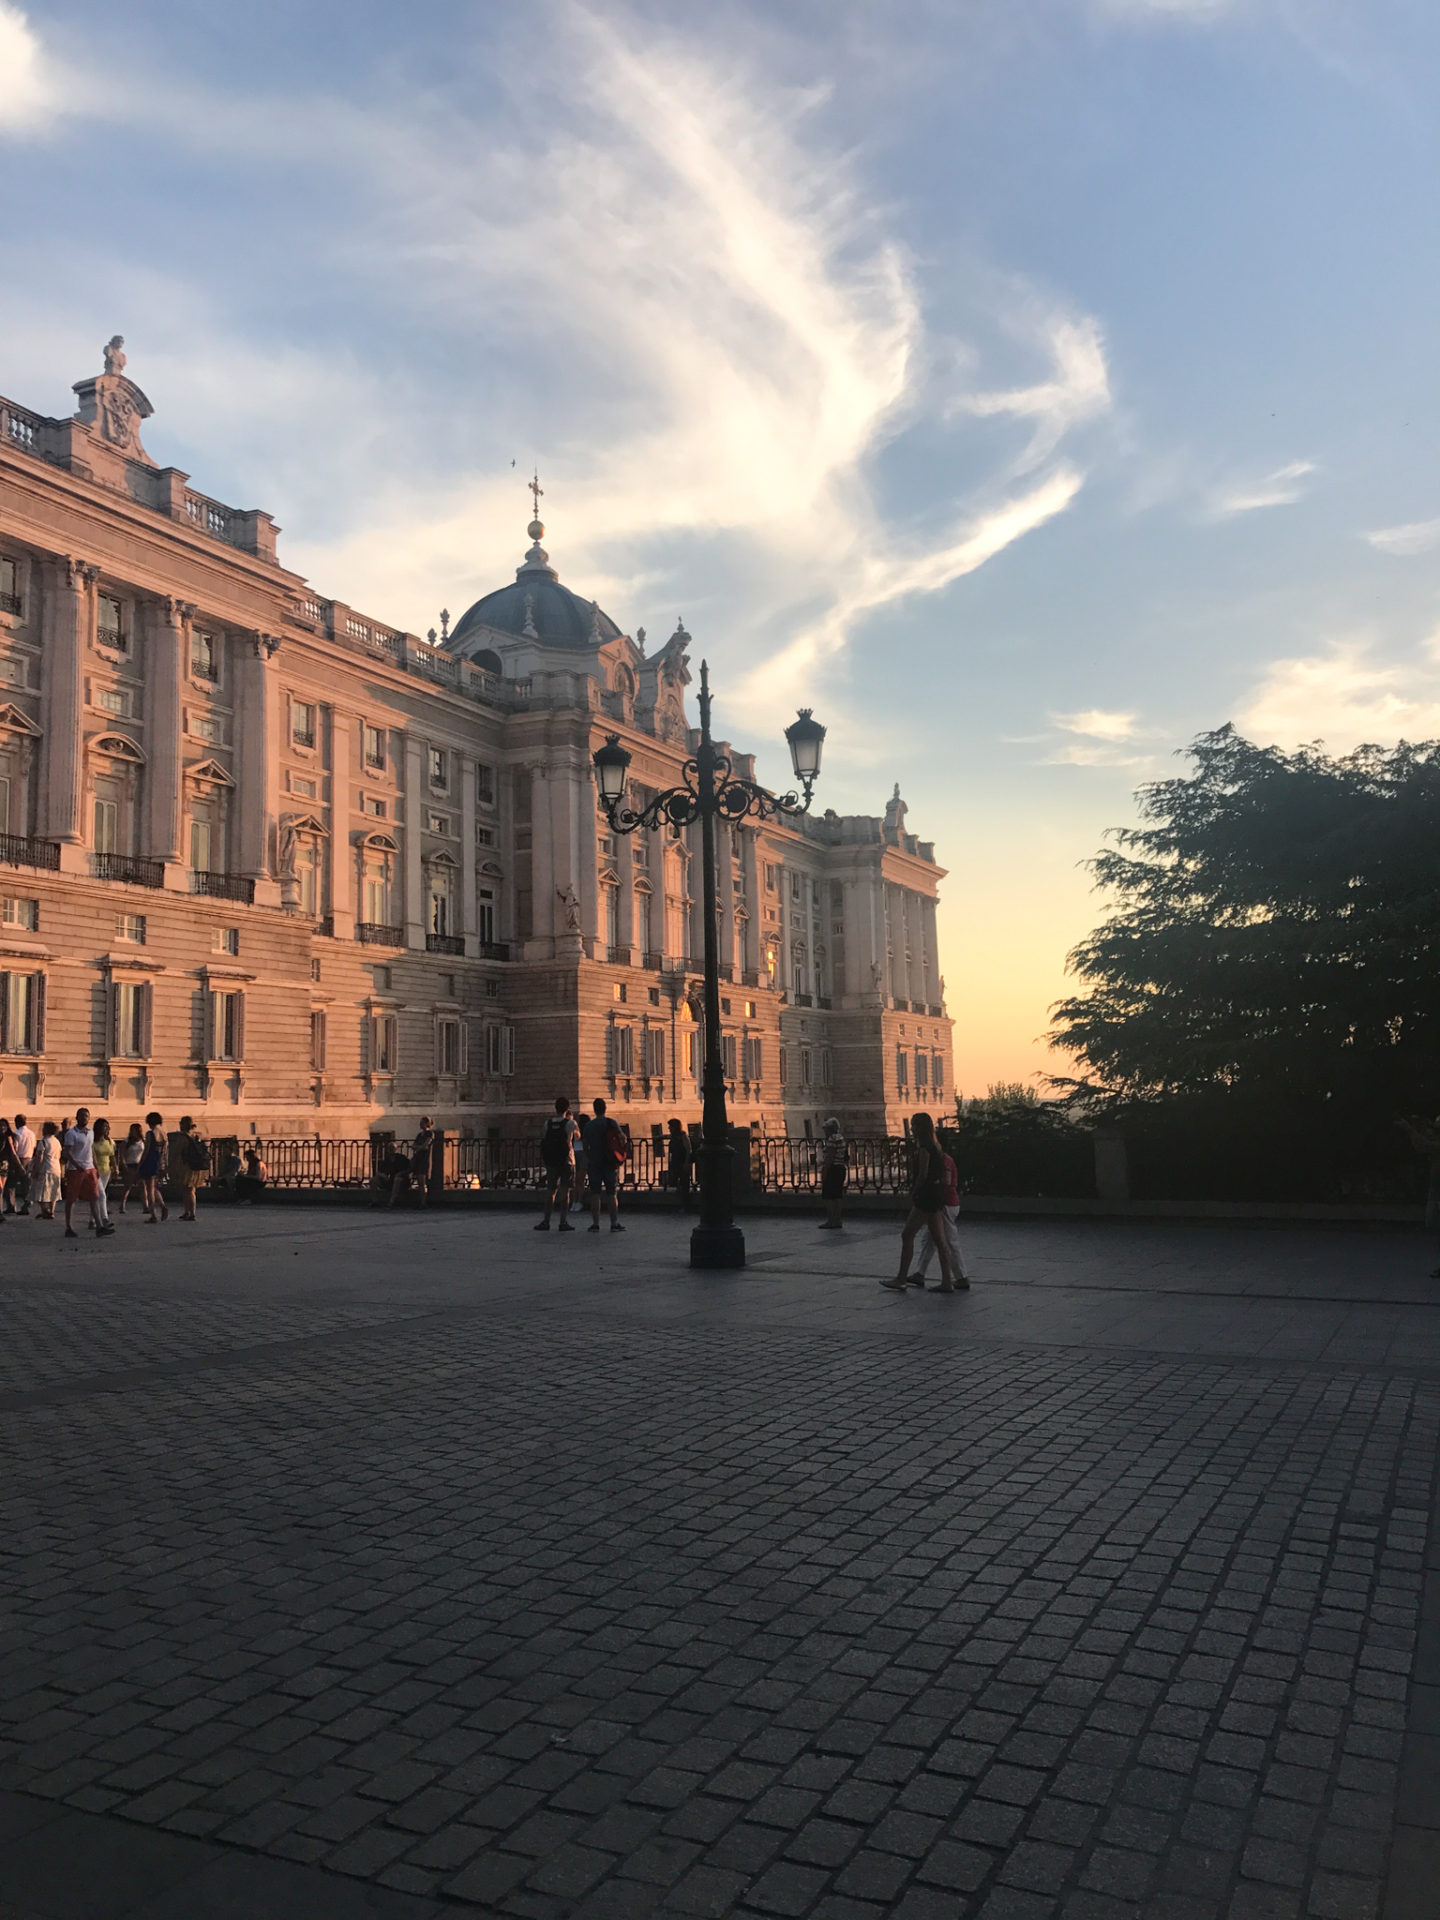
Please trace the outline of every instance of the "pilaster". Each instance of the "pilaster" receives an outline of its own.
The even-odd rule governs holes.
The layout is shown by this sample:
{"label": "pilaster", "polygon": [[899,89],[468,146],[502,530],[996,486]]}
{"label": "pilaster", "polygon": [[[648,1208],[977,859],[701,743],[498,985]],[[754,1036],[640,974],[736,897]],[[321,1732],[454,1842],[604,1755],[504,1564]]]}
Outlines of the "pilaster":
{"label": "pilaster", "polygon": [[329,892],[332,932],[337,939],[353,939],[355,913],[356,864],[350,839],[351,779],[351,757],[358,735],[359,717],[336,707],[331,712],[329,824]]}
{"label": "pilaster", "polygon": [[79,848],[87,840],[83,818],[83,655],[95,617],[94,590],[99,568],[65,555],[47,564],[42,625],[45,670],[42,679],[42,720],[43,734],[39,803],[40,835]]}
{"label": "pilaster", "polygon": [[424,777],[425,745],[415,734],[407,732],[404,737],[405,799],[405,819],[401,847],[405,940],[407,947],[424,950],[425,928],[421,847],[421,824],[423,820],[425,790]]}
{"label": "pilaster", "polygon": [[456,758],[461,801],[461,838],[459,931],[464,940],[466,954],[473,957],[478,953],[476,858],[476,788],[475,757],[467,753],[459,753]]}
{"label": "pilaster", "polygon": [[193,606],[169,596],[149,604],[146,610],[144,677],[145,740],[149,758],[142,848],[147,855],[173,866],[184,862],[183,830],[182,685],[184,652],[195,611]]}
{"label": "pilaster", "polygon": [[281,643],[277,637],[255,631],[238,650],[240,683],[237,692],[239,747],[235,762],[238,780],[237,811],[237,859],[240,873],[255,880],[255,904],[278,906],[281,898],[271,865],[272,828],[277,813],[275,790],[278,774],[275,672],[272,663]]}
{"label": "pilaster", "polygon": [[532,939],[528,958],[547,959],[553,957],[557,902],[556,898],[550,770],[546,764],[536,763],[531,767],[532,865]]}

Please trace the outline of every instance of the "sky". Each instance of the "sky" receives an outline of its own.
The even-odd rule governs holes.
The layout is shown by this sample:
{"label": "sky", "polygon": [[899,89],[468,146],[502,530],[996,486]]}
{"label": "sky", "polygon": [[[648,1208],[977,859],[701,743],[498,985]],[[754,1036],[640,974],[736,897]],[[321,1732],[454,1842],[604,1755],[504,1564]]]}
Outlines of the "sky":
{"label": "sky", "polygon": [[1423,0],[637,0],[247,5],[0,3],[0,393],[58,415],[116,331],[154,408],[145,445],[213,497],[275,515],[283,560],[332,597],[419,634],[514,575],[538,465],[549,552],[564,581],[657,642],[682,618],[713,670],[718,728],[783,779],[782,725],[802,702],[830,727],[819,804],[878,813],[896,783],[944,868],[941,949],[962,1091],[1067,1070],[1043,1039],[1071,946],[1106,912],[1085,863],[1198,732],[1232,721],[1255,740],[1350,746],[1440,735],[1439,8]]}

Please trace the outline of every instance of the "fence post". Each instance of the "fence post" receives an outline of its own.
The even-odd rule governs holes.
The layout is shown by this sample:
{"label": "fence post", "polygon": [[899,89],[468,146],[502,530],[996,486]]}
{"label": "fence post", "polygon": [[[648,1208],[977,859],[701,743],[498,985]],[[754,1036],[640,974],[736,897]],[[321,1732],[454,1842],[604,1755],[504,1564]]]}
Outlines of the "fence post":
{"label": "fence post", "polygon": [[1103,1202],[1124,1203],[1130,1199],[1127,1150],[1123,1132],[1117,1128],[1095,1128],[1092,1133],[1096,1194]]}
{"label": "fence post", "polygon": [[426,1197],[431,1200],[441,1200],[445,1190],[445,1161],[448,1136],[444,1130],[437,1130],[431,1147],[429,1167],[426,1171]]}

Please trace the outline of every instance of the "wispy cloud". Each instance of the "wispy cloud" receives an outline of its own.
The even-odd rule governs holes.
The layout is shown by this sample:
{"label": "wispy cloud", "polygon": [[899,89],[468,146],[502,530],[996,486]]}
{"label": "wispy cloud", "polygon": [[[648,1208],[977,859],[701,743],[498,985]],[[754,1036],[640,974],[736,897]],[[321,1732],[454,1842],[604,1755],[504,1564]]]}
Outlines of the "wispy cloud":
{"label": "wispy cloud", "polygon": [[1261,479],[1252,481],[1237,480],[1220,487],[1212,494],[1209,504],[1209,517],[1222,518],[1295,503],[1303,496],[1305,480],[1316,470],[1315,462],[1298,460],[1283,465]]}
{"label": "wispy cloud", "polygon": [[1376,658],[1374,641],[1367,635],[1340,637],[1315,654],[1272,662],[1235,719],[1242,732],[1261,743],[1291,747],[1319,739],[1336,752],[1364,743],[1390,744],[1402,738],[1416,740],[1440,737],[1440,648],[1434,638],[1409,662],[1385,663]]}
{"label": "wispy cloud", "polygon": [[[787,89],[756,62],[575,4],[550,16],[550,58],[538,68],[518,33],[486,120],[474,120],[465,90],[423,103],[397,95],[388,112],[317,98],[210,98],[161,78],[112,88],[107,106],[207,164],[286,169],[282,218],[304,223],[306,198],[329,205],[335,179],[365,207],[362,219],[288,231],[290,251],[337,287],[363,288],[368,313],[394,308],[395,326],[328,357],[322,404],[305,394],[300,359],[326,360],[324,345],[278,354],[275,380],[203,272],[172,261],[167,289],[127,281],[147,319],[126,324],[133,365],[157,406],[152,442],[180,399],[188,440],[226,449],[248,493],[279,509],[290,563],[375,614],[419,627],[505,578],[517,562],[526,505],[509,459],[540,460],[553,555],[569,583],[600,598],[623,624],[658,624],[683,606],[693,631],[722,622],[738,664],[786,677],[833,655],[880,609],[948,586],[1069,507],[1084,483],[1084,468],[1056,452],[1070,430],[1110,405],[1100,328],[1083,314],[1051,319],[1038,295],[1013,281],[992,323],[1036,377],[983,392],[963,412],[1014,422],[1024,436],[995,450],[991,478],[957,474],[923,537],[900,525],[878,486],[878,456],[944,407],[914,267],[852,163],[824,139],[817,92]],[[452,394],[374,359],[417,330],[435,359],[457,369]],[[457,445],[453,421],[468,409],[476,424]]]}
{"label": "wispy cloud", "polygon": [[1152,22],[1174,21],[1196,24],[1207,24],[1238,10],[1240,0],[1091,0],[1095,10],[1102,17],[1123,21]]}
{"label": "wispy cloud", "polygon": [[1123,741],[1135,733],[1138,717],[1134,712],[1097,709],[1088,709],[1069,714],[1055,714],[1051,716],[1053,724],[1062,730],[1105,741]]}
{"label": "wispy cloud", "polygon": [[1427,552],[1440,545],[1440,518],[1366,532],[1364,538],[1374,549],[1396,557],[1408,557]]}
{"label": "wispy cloud", "polygon": [[44,125],[59,111],[62,97],[58,81],[24,12],[4,0],[0,0],[0,134],[32,131]]}

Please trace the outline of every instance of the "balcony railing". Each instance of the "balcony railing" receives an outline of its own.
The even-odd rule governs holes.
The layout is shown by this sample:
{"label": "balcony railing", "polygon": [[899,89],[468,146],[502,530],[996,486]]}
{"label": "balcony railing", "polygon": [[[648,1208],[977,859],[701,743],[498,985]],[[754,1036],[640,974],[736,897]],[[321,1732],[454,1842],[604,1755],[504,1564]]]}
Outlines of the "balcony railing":
{"label": "balcony railing", "polygon": [[404,929],[399,925],[365,922],[356,922],[355,931],[356,940],[362,944],[398,947],[404,945]]}
{"label": "balcony railing", "polygon": [[161,860],[97,851],[93,856],[95,877],[104,880],[125,883],[155,889],[163,888],[164,881],[164,864]]}
{"label": "balcony railing", "polygon": [[479,944],[478,952],[481,959],[505,962],[510,960],[510,948],[508,943],[482,940]]}
{"label": "balcony railing", "polygon": [[251,905],[254,900],[255,883],[253,879],[209,870],[195,870],[192,875],[193,894]]}
{"label": "balcony railing", "polygon": [[796,992],[793,996],[793,1005],[809,1008],[814,1005],[813,995],[803,992]]}
{"label": "balcony railing", "polygon": [[631,951],[628,947],[620,946],[609,946],[607,950],[607,959],[612,964],[628,966],[631,964]]}
{"label": "balcony railing", "polygon": [[334,916],[332,912],[320,918],[316,924],[316,932],[318,936],[334,938]]}
{"label": "balcony railing", "polygon": [[464,955],[464,940],[462,936],[429,932],[426,936],[426,951],[433,954]]}
{"label": "balcony railing", "polygon": [[642,964],[645,969],[653,971],[663,971],[663,957],[659,952],[645,951],[642,957]]}
{"label": "balcony railing", "polygon": [[758,969],[751,969],[747,968],[742,971],[741,981],[744,986],[755,987],[760,986],[760,974]]}
{"label": "balcony railing", "polygon": [[831,1010],[833,1005],[831,997],[821,995],[816,997],[816,1003],[818,1009],[825,1010]]}
{"label": "balcony railing", "polygon": [[118,628],[99,627],[96,635],[97,643],[120,653],[126,653],[129,649],[128,636]]}
{"label": "balcony railing", "polygon": [[0,834],[0,862],[13,866],[23,866],[52,871],[58,870],[60,862],[60,847],[58,842],[19,835]]}
{"label": "balcony railing", "polygon": [[18,594],[8,593],[0,593],[0,610],[18,616],[22,613],[23,607],[22,599]]}

